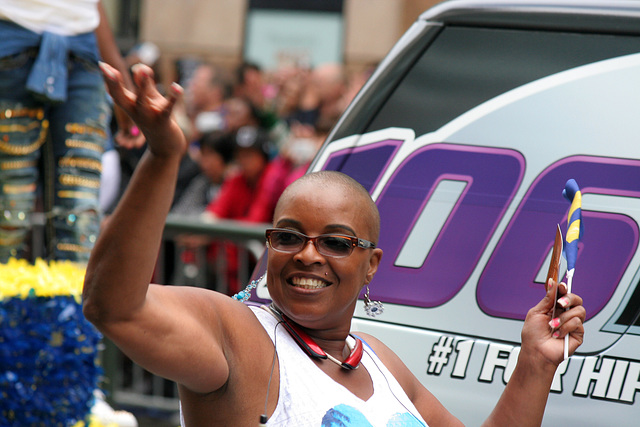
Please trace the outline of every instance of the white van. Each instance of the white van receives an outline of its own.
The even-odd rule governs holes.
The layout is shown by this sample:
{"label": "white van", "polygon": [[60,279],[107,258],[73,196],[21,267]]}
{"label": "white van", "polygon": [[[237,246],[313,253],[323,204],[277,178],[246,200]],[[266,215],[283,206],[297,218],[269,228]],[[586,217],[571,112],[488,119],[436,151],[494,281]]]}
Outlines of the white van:
{"label": "white van", "polygon": [[[526,311],[541,299],[556,226],[565,230],[570,204],[561,196],[566,181],[573,177],[581,187],[584,228],[572,288],[584,298],[587,314],[585,342],[576,354],[558,368],[543,424],[549,426],[631,426],[640,424],[640,229],[640,1],[446,1],[423,14],[385,58],[339,122],[310,168],[344,171],[369,189],[381,212],[382,264],[371,287],[371,297],[385,303],[384,315],[371,320],[359,306],[353,328],[374,334],[388,344],[447,408],[469,426],[479,425],[495,404],[511,374],[519,351],[520,333]],[[257,295],[266,298],[264,288]]]}

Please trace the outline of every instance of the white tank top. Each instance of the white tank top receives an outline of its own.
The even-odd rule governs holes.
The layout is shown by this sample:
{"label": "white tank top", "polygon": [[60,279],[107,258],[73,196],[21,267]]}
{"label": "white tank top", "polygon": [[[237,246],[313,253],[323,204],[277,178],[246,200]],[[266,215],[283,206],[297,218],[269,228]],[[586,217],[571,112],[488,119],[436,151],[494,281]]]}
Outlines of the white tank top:
{"label": "white tank top", "polygon": [[[366,369],[372,379],[374,392],[368,400],[364,401],[326,375],[300,348],[294,340],[282,326],[276,328],[277,320],[269,313],[257,307],[250,307],[271,338],[276,343],[280,373],[280,389],[277,407],[267,423],[270,427],[280,426],[313,427],[335,426],[356,427],[410,427],[427,425],[397,381],[369,346],[365,344],[361,366],[357,369]],[[277,335],[274,340],[274,329]]]}
{"label": "white tank top", "polygon": [[91,32],[97,28],[99,21],[99,13],[97,8],[98,0],[0,0],[0,19],[8,20],[39,34],[45,31],[66,36],[76,35]]}

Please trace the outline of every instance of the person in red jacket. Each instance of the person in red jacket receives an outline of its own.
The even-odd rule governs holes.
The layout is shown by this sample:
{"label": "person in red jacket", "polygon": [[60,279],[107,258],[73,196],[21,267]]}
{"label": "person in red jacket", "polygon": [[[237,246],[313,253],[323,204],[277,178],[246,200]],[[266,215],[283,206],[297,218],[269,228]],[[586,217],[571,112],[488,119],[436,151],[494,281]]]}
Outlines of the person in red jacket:
{"label": "person in red jacket", "polygon": [[[230,173],[223,183],[218,196],[208,204],[203,215],[205,220],[227,219],[257,223],[269,223],[272,219],[276,203],[286,185],[286,179],[290,171],[289,163],[278,157],[270,161],[270,156],[272,151],[271,144],[266,133],[258,128],[246,126],[239,129],[235,134],[235,162],[238,169],[234,172]],[[238,290],[238,264],[237,247],[229,242],[224,244],[227,260],[227,268],[228,292],[232,294]],[[209,259],[215,259],[220,249],[220,244],[213,244],[209,249]]]}
{"label": "person in red jacket", "polygon": [[217,197],[207,206],[205,217],[209,219],[228,219],[239,220],[257,223],[266,223],[271,221],[277,200],[284,189],[288,168],[277,158],[270,161],[271,149],[271,144],[265,133],[258,128],[252,127],[242,127],[235,135],[236,146],[235,159],[237,170],[226,178]]}

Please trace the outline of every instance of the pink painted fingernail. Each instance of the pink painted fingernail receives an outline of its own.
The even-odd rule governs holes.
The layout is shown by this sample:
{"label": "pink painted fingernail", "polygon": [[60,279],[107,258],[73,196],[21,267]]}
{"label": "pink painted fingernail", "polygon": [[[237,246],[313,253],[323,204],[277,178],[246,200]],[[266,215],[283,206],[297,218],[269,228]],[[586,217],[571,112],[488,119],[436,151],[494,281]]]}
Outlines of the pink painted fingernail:
{"label": "pink painted fingernail", "polygon": [[559,318],[553,318],[549,323],[550,327],[553,329],[557,328],[560,324],[560,322]]}
{"label": "pink painted fingernail", "polygon": [[177,83],[175,82],[170,85],[170,86],[174,94],[178,95],[183,93],[184,91],[183,87]]}
{"label": "pink painted fingernail", "polygon": [[566,308],[569,304],[569,299],[566,297],[560,297],[562,298],[558,299],[558,304],[559,304],[564,308]]}
{"label": "pink painted fingernail", "polygon": [[559,338],[560,335],[558,331],[556,331],[552,334],[553,338]]}
{"label": "pink painted fingernail", "polygon": [[135,74],[139,72],[145,76],[146,76],[146,73],[143,64],[139,63],[135,63],[131,68],[131,71]]}
{"label": "pink painted fingernail", "polygon": [[130,132],[132,136],[138,136],[140,133],[140,131],[138,127],[136,126],[132,126]]}

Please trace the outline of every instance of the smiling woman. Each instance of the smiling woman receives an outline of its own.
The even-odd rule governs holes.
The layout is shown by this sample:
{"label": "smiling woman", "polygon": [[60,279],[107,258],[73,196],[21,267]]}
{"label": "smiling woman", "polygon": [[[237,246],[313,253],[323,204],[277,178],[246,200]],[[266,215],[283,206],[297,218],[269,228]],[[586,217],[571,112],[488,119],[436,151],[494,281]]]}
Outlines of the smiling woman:
{"label": "smiling woman", "polygon": [[[285,314],[298,323],[308,328],[338,330],[343,334],[348,330],[358,296],[364,285],[371,283],[383,252],[371,242],[377,240],[379,219],[376,207],[368,193],[360,184],[346,175],[333,172],[320,172],[315,174],[305,175],[286,189],[276,207],[273,224],[282,231],[268,232],[269,251],[268,258],[267,283],[272,300]],[[328,237],[334,240],[339,237],[349,243],[344,245],[343,249],[327,248]],[[289,234],[286,247],[292,246],[287,251],[281,250],[283,233]],[[290,244],[291,239],[298,241],[297,245]],[[310,240],[305,233],[316,237]],[[313,241],[315,245],[308,245],[309,240]]]}
{"label": "smiling woman", "polygon": [[[389,348],[370,335],[351,333],[350,328],[359,293],[374,279],[383,253],[377,246],[380,219],[375,204],[364,187],[340,172],[319,172],[302,176],[284,191],[275,209],[273,228],[266,233],[269,245],[266,280],[273,304],[263,309],[238,303],[236,299],[202,288],[149,285],[148,279],[153,271],[165,219],[170,206],[180,159],[188,145],[178,125],[170,118],[173,106],[182,91],[175,85],[167,99],[157,93],[149,67],[137,66],[133,74],[139,89],[135,94],[124,89],[119,73],[104,64],[105,79],[115,101],[132,116],[148,140],[148,150],[109,224],[101,233],[88,266],[83,296],[85,315],[132,359],[154,373],[178,382],[184,426],[264,425],[275,426],[328,426],[336,424],[366,426],[416,425],[447,426],[462,425],[417,379]],[[584,312],[581,298],[552,282],[546,296],[530,311],[524,324],[522,350],[510,381],[486,425],[539,426],[555,371],[563,356],[563,338],[568,334],[571,353],[582,343]],[[552,320],[556,289],[560,294],[560,304],[568,310]]]}

